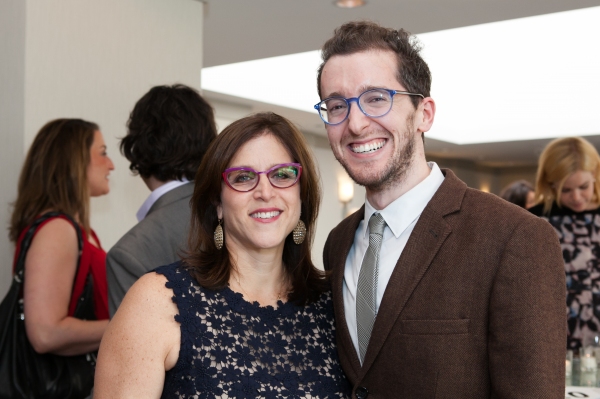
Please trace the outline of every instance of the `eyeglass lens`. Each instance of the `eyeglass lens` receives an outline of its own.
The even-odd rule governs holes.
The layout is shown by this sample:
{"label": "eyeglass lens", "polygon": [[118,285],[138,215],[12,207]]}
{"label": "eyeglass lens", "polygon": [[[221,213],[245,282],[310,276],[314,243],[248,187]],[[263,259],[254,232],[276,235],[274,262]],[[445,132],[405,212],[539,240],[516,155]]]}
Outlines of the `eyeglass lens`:
{"label": "eyeglass lens", "polygon": [[[374,89],[362,93],[358,98],[358,102],[361,110],[369,116],[378,117],[386,114],[391,109],[392,103],[392,96],[387,90]],[[349,103],[347,99],[340,97],[334,97],[323,101],[320,105],[319,112],[324,121],[333,124],[340,123],[345,119],[349,112]]]}
{"label": "eyeglass lens", "polygon": [[274,187],[281,188],[285,188],[290,187],[297,182],[299,173],[299,167],[292,165],[283,165],[264,172],[258,172],[251,169],[242,169],[228,172],[226,176],[229,185],[236,190],[241,191],[249,191],[255,188],[258,184],[260,174],[265,173],[270,182]]}

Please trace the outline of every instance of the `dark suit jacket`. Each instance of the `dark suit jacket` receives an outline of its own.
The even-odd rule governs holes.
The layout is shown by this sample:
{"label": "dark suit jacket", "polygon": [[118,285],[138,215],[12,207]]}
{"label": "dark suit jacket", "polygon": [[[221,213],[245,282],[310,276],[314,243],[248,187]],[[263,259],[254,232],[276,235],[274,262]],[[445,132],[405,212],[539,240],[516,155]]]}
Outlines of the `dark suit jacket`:
{"label": "dark suit jacket", "polygon": [[329,235],[324,250],[324,265],[332,274],[333,294],[337,324],[337,341],[341,363],[353,387],[353,397],[385,398],[450,399],[516,398],[539,399],[564,399],[566,334],[564,265],[556,234],[547,222],[493,195],[469,188],[449,170],[444,170],[445,180],[422,213],[398,261],[385,291],[362,368],[351,340],[346,323],[342,290],[345,263],[359,223],[364,216],[364,207],[340,223]]}
{"label": "dark suit jacket", "polygon": [[155,202],[144,219],[128,231],[110,250],[107,255],[107,273],[109,308],[111,318],[116,311],[127,291],[139,277],[159,266],[169,264],[179,260],[179,253],[186,248],[191,212],[189,202],[193,193],[194,183],[189,183],[180,186],[166,193]]}

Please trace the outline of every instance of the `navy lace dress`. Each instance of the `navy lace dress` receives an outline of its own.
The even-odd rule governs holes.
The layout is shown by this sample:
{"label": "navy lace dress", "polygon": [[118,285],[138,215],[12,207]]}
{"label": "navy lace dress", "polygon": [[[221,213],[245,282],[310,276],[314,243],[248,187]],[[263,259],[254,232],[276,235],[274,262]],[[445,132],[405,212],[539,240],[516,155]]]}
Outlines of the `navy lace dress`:
{"label": "navy lace dress", "polygon": [[179,313],[174,319],[181,324],[181,345],[177,363],[166,375],[162,398],[348,398],[350,393],[350,388],[339,363],[336,351],[334,317],[330,292],[324,293],[317,302],[304,307],[297,306],[291,303],[280,303],[277,309],[270,306],[261,307],[256,303],[250,303],[243,299],[242,295],[227,288],[219,291],[212,291],[201,287],[179,263],[157,268],[156,272],[167,277],[166,287],[173,290],[173,300],[177,305]]}

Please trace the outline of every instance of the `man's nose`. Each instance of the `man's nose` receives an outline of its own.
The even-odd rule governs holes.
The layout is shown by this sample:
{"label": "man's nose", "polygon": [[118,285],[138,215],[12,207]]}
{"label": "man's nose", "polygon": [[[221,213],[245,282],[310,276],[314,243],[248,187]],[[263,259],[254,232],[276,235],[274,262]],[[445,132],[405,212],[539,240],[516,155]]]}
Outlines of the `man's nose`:
{"label": "man's nose", "polygon": [[358,135],[362,134],[362,131],[368,126],[370,122],[370,118],[362,112],[359,106],[358,102],[353,102],[349,104],[348,126],[351,133]]}

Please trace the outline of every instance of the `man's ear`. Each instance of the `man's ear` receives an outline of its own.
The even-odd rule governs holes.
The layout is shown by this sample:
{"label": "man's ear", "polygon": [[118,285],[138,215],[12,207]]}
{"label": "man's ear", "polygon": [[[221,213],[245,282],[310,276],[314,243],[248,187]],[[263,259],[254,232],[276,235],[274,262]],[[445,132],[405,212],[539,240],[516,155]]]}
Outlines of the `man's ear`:
{"label": "man's ear", "polygon": [[417,112],[418,118],[416,122],[417,126],[416,125],[418,132],[425,132],[429,131],[434,121],[435,113],[436,109],[436,105],[434,101],[431,97],[427,97],[420,102]]}

